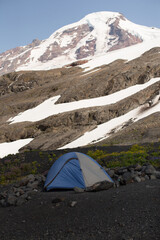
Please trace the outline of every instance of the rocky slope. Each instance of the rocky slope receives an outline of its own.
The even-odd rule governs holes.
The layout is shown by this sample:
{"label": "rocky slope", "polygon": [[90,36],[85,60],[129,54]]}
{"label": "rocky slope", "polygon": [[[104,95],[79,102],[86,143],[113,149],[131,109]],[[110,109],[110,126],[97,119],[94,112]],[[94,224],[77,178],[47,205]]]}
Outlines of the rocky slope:
{"label": "rocky slope", "polygon": [[[160,67],[159,63],[160,59],[159,48],[155,48],[145,53],[141,57],[126,63],[122,60],[118,60],[108,65],[104,65],[95,72],[85,74],[80,67],[63,68],[46,71],[32,71],[13,73],[1,76],[0,81],[1,96],[0,101],[0,143],[7,142],[28,138],[35,138],[28,146],[29,149],[55,149],[68,143],[79,137],[87,131],[94,129],[98,125],[106,122],[116,117],[121,116],[141,105],[146,104],[152,100],[155,96],[159,94],[160,81],[143,90],[134,94],[127,98],[110,105],[81,109],[59,114],[36,122],[29,122],[17,123],[9,125],[7,120],[21,112],[34,107],[52,96],[62,95],[56,104],[76,101],[96,97],[108,95],[136,84],[143,84],[154,77],[160,77]],[[120,144],[153,141],[159,141],[159,136],[160,123],[159,119],[160,115],[157,111],[157,113],[135,123],[129,122],[122,130],[117,133],[111,132],[111,137],[104,141],[107,143],[113,143]],[[149,109],[152,106],[146,105]]]}

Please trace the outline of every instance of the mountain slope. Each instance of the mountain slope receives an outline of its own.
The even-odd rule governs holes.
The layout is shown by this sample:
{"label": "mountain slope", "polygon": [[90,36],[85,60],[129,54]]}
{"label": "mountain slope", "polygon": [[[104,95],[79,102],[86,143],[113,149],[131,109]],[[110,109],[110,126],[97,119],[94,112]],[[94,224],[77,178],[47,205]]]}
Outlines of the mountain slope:
{"label": "mountain slope", "polygon": [[[160,30],[136,25],[128,21],[120,13],[114,13],[102,12],[89,15],[80,21],[65,27],[57,31],[48,39],[41,42],[36,40],[30,45],[18,49],[18,55],[14,54],[16,50],[12,50],[12,61],[13,65],[6,62],[5,58],[1,61],[4,65],[13,67],[16,72],[10,73],[0,76],[0,157],[4,156],[4,154],[17,152],[19,148],[24,146],[23,150],[28,149],[35,149],[50,150],[69,147],[76,147],[88,144],[122,144],[144,143],[150,141],[160,141],[160,47],[153,46],[160,46]],[[59,64],[59,59],[61,64],[77,61],[60,68],[44,71],[42,70],[48,68],[53,68]],[[20,61],[21,56],[28,61],[27,66],[19,62],[19,67],[17,68],[16,62]],[[57,51],[53,46],[55,40],[58,45]],[[19,72],[20,68],[28,70]],[[41,71],[33,70],[37,68],[41,69]],[[8,54],[7,59],[11,58]],[[89,39],[91,44],[88,43]]]}
{"label": "mountain slope", "polygon": [[[29,45],[12,49],[0,54],[0,75],[9,72],[24,70],[45,70],[60,67],[75,61],[86,58],[98,57],[112,51],[134,45],[140,43],[145,43],[145,51],[148,46],[148,51],[152,47],[159,46],[160,33],[159,29],[145,27],[133,23],[129,21],[120,13],[108,12],[99,12],[88,15],[78,22],[73,24],[68,25],[54,32],[48,39],[41,41],[35,40]],[[140,48],[140,55],[144,52],[141,45]],[[114,54],[113,60],[120,57]],[[125,55],[121,54],[121,58],[125,60]],[[152,42],[149,47],[147,42]]]}
{"label": "mountain slope", "polygon": [[[98,129],[102,124],[102,136],[97,132],[91,141],[103,140],[105,135],[109,133],[105,142],[110,143],[134,143],[150,141],[159,141],[160,123],[159,119],[160,115],[159,110],[160,72],[160,48],[155,48],[145,53],[141,57],[129,62],[117,61],[105,66],[101,66],[98,70],[84,73],[80,67],[65,68],[39,72],[35,71],[20,72],[8,74],[0,77],[1,90],[3,93],[0,98],[0,147],[4,148],[4,142],[14,142],[19,139],[24,139],[24,146],[26,141],[31,141],[29,145],[24,148],[31,149],[40,149],[44,150],[61,148],[77,139],[87,132]],[[147,114],[138,122],[139,116],[137,114],[126,119],[128,113],[138,111],[135,109],[144,109],[140,114]],[[108,129],[103,128],[103,124],[109,124],[113,119],[120,127],[111,125]],[[23,118],[28,111],[35,122],[30,118]],[[49,115],[44,115],[49,109],[52,110]],[[119,116],[122,120],[121,125],[118,119]],[[38,112],[34,112],[35,106]],[[46,108],[39,108],[44,105]],[[52,101],[54,98],[58,102]],[[156,119],[152,113],[156,114]],[[84,145],[87,142],[83,141]]]}

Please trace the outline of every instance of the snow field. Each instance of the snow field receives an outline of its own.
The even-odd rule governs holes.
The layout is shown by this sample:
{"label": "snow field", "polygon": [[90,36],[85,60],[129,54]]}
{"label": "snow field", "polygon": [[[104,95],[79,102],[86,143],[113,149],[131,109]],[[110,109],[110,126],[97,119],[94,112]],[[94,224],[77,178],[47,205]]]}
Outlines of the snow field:
{"label": "snow field", "polygon": [[[86,108],[92,106],[101,106],[113,103],[144,89],[149,86],[159,81],[160,81],[160,78],[154,78],[144,84],[136,85],[107,96],[98,98],[82,100],[80,101],[55,105],[56,101],[58,100],[60,96],[53,97],[45,101],[41,104],[34,108],[26,111],[20,114],[14,118],[7,120],[13,123],[24,121],[37,121],[45,118],[51,115],[55,115],[61,112],[72,111],[81,108]],[[82,136],[74,141],[60,148],[61,149],[78,147],[97,142],[110,136],[110,134],[112,131],[116,132],[122,129],[125,124],[129,121],[135,122],[156,112],[160,112],[160,105],[159,100],[160,96],[157,95],[152,102],[152,107],[149,107],[149,104],[146,104],[146,106],[141,106],[131,111],[126,114],[114,119],[100,125],[95,129],[89,132],[87,132]],[[0,158],[7,156],[9,154],[14,154],[18,153],[19,149],[31,142],[33,138],[18,140],[13,142],[7,143],[0,143]],[[144,107],[147,110],[142,111]]]}
{"label": "snow field", "polygon": [[116,132],[122,129],[125,124],[129,121],[135,122],[148,116],[154,113],[159,112],[160,112],[160,101],[159,103],[143,112],[142,110],[144,106],[139,107],[119,117],[113,119],[105,123],[98,125],[97,128],[89,132],[86,132],[85,134],[74,141],[58,149],[74,148],[84,146],[90,144],[92,144],[105,139],[109,137],[112,130],[115,132]]}
{"label": "snow field", "polygon": [[[72,62],[77,60],[75,54],[76,50],[85,45],[87,40],[88,41],[91,39],[96,39],[96,51],[91,61],[88,57],[89,62],[80,66],[87,71],[99,66],[110,63],[118,59],[123,59],[129,61],[141,56],[145,52],[150,49],[154,47],[160,47],[160,29],[147,27],[135,24],[123,17],[123,20],[120,13],[112,12],[96,12],[98,13],[93,13],[86,16],[78,22],[65,26],[59,29],[55,32],[47,39],[42,41],[40,45],[32,49],[30,57],[28,59],[29,63],[23,65],[17,68],[16,71],[25,70],[47,70],[56,68],[64,66]],[[86,23],[94,29],[83,38],[79,42],[76,47],[67,52],[67,54],[53,59],[44,63],[38,60],[47,50],[55,41],[61,44],[61,48],[66,46],[75,38],[75,33],[73,33],[73,36],[64,36],[61,39],[61,34],[65,31],[74,28],[78,27]],[[115,21],[119,18],[119,27],[127,31],[133,35],[137,36],[143,40],[143,42],[139,44],[133,45],[124,49],[116,50],[111,52],[107,52],[114,43],[109,39],[113,37],[109,33],[110,28],[109,25]],[[112,45],[109,44],[112,43]]]}
{"label": "snow field", "polygon": [[138,84],[106,96],[96,98],[88,99],[81,100],[73,102],[59,104],[55,104],[60,97],[60,96],[61,95],[52,97],[42,103],[36,107],[25,111],[12,118],[11,118],[7,121],[11,123],[11,124],[21,122],[27,121],[34,122],[41,120],[53,115],[57,115],[57,114],[71,111],[85,108],[103,106],[113,104],[126,98],[146,88],[155,83],[160,81],[160,78],[154,78],[152,79],[146,83],[142,84]]}

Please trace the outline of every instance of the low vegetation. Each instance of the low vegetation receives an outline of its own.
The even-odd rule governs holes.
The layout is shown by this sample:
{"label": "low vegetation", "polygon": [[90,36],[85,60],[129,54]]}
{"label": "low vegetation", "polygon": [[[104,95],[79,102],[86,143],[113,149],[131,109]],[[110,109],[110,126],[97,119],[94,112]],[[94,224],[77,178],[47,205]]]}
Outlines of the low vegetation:
{"label": "low vegetation", "polygon": [[[6,184],[11,183],[29,174],[46,174],[48,170],[57,158],[63,154],[68,152],[70,150],[56,151],[48,151],[32,150],[27,152],[14,155],[10,155],[0,160],[0,184]],[[160,168],[160,144],[154,145],[156,144],[151,144],[147,145],[142,146],[138,145],[134,145],[127,149],[127,151],[125,147],[121,147],[120,151],[115,151],[115,146],[113,152],[111,147],[96,147],[99,149],[91,148],[86,148],[76,150],[83,152],[87,154],[94,159],[100,164],[105,167],[110,168],[120,167],[133,165],[138,163],[142,165],[147,162],[152,164],[154,166]]]}
{"label": "low vegetation", "polygon": [[56,160],[56,156],[54,153],[42,152],[38,150],[34,150],[32,151],[26,152],[22,154],[10,155],[1,160],[0,161],[0,184],[5,184],[13,182],[29,174],[36,174],[41,173],[49,168],[50,165]]}
{"label": "low vegetation", "polygon": [[86,153],[91,157],[95,159],[102,165],[108,168],[121,167],[126,166],[133,165],[138,163],[142,165],[147,162],[152,164],[152,165],[156,167],[160,167],[160,146],[156,148],[155,147],[151,145],[143,146],[138,145],[134,145],[127,151],[117,152],[107,153],[107,151],[101,150],[94,150],[96,151],[90,150]]}

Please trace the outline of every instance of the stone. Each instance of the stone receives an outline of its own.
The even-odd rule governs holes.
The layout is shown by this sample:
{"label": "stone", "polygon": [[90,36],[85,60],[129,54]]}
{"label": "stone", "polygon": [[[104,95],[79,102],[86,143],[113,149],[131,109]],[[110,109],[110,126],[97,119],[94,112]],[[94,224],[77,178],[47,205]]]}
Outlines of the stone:
{"label": "stone", "polygon": [[156,169],[151,165],[147,165],[149,166],[146,166],[145,170],[144,170],[147,175],[151,175],[155,173],[156,171]]}
{"label": "stone", "polygon": [[0,204],[2,207],[6,207],[7,205],[6,201],[4,200],[6,199],[2,199],[1,201],[0,199]]}
{"label": "stone", "polygon": [[147,175],[144,176],[145,180],[149,180],[149,176]]}
{"label": "stone", "polygon": [[24,190],[21,188],[15,188],[14,191],[16,194],[17,196],[17,194],[21,195],[24,194]]}
{"label": "stone", "polygon": [[116,180],[120,179],[119,178],[119,175],[115,174],[114,174],[113,178]]}
{"label": "stone", "polygon": [[15,196],[16,194],[16,197],[18,197],[20,196],[20,192],[16,192]]}
{"label": "stone", "polygon": [[127,169],[132,173],[135,174],[136,173],[134,169],[135,168],[131,168]]}
{"label": "stone", "polygon": [[23,195],[19,197],[18,197],[16,205],[19,206],[23,204],[27,201],[23,196]]}
{"label": "stone", "polygon": [[137,171],[141,171],[142,170],[142,166],[140,164],[136,164],[135,167],[136,172]]}
{"label": "stone", "polygon": [[5,191],[6,192],[1,192],[0,195],[0,200],[6,198],[7,196],[7,192]]}
{"label": "stone", "polygon": [[120,184],[121,185],[125,184],[124,183],[122,175],[120,176],[119,176],[117,180]]}
{"label": "stone", "polygon": [[156,178],[156,176],[155,175],[151,175],[149,176],[150,180],[155,180]]}
{"label": "stone", "polygon": [[32,174],[31,174],[27,176],[28,181],[30,182],[34,182],[35,180],[35,176]]}
{"label": "stone", "polygon": [[31,174],[27,176],[22,179],[21,180],[19,183],[20,186],[26,186],[29,182],[33,182],[35,180],[35,176],[32,174]]}
{"label": "stone", "polygon": [[119,169],[118,168],[117,173],[118,175],[122,175],[127,172],[128,172],[127,168],[125,167],[123,167]]}
{"label": "stone", "polygon": [[146,180],[145,177],[141,177],[141,181],[145,181]]}
{"label": "stone", "polygon": [[141,172],[135,171],[131,172],[131,173],[133,177],[138,176],[139,176],[139,173]]}
{"label": "stone", "polygon": [[9,194],[11,195],[8,195],[6,201],[8,205],[16,205],[17,199],[17,197],[13,195]]}
{"label": "stone", "polygon": [[120,182],[119,181],[115,181],[114,183],[114,187],[116,187],[116,188],[120,187]]}
{"label": "stone", "polygon": [[105,171],[109,174],[109,176],[112,178],[114,175],[114,170],[109,169]]}
{"label": "stone", "polygon": [[71,207],[74,207],[77,203],[77,201],[72,201],[70,204]]}
{"label": "stone", "polygon": [[33,189],[37,189],[39,184],[39,182],[37,181],[33,181],[35,182],[29,182],[27,185],[27,187]]}
{"label": "stone", "polygon": [[18,187],[22,186],[26,186],[28,184],[29,180],[28,181],[27,177],[23,178],[19,183],[20,184],[17,184]]}
{"label": "stone", "polygon": [[31,188],[28,192],[27,190],[28,197],[32,197],[38,193],[32,189]]}
{"label": "stone", "polygon": [[21,195],[21,198],[28,200],[28,193],[26,192],[25,194]]}
{"label": "stone", "polygon": [[114,183],[106,181],[102,181],[102,182],[95,183],[95,184],[91,186],[86,188],[85,191],[89,191],[87,192],[93,191],[93,192],[97,191],[106,190],[112,187],[113,187]]}
{"label": "stone", "polygon": [[136,172],[138,176],[141,176],[142,174],[140,171],[138,172]]}
{"label": "stone", "polygon": [[36,175],[35,177],[35,181],[36,180],[39,182],[45,182],[46,179],[44,175]]}
{"label": "stone", "polygon": [[124,184],[127,184],[132,182],[132,177],[133,177],[132,173],[128,172],[126,172],[122,175]]}
{"label": "stone", "polygon": [[156,171],[155,174],[156,178],[159,179],[160,179],[160,171]]}
{"label": "stone", "polygon": [[145,172],[146,167],[147,166],[143,165],[141,171],[141,172]]}
{"label": "stone", "polygon": [[140,181],[141,183],[141,178],[137,176],[135,176],[134,179],[134,181],[139,183]]}
{"label": "stone", "polygon": [[73,187],[75,188],[73,190],[77,193],[83,193],[85,190],[81,188],[77,187]]}

